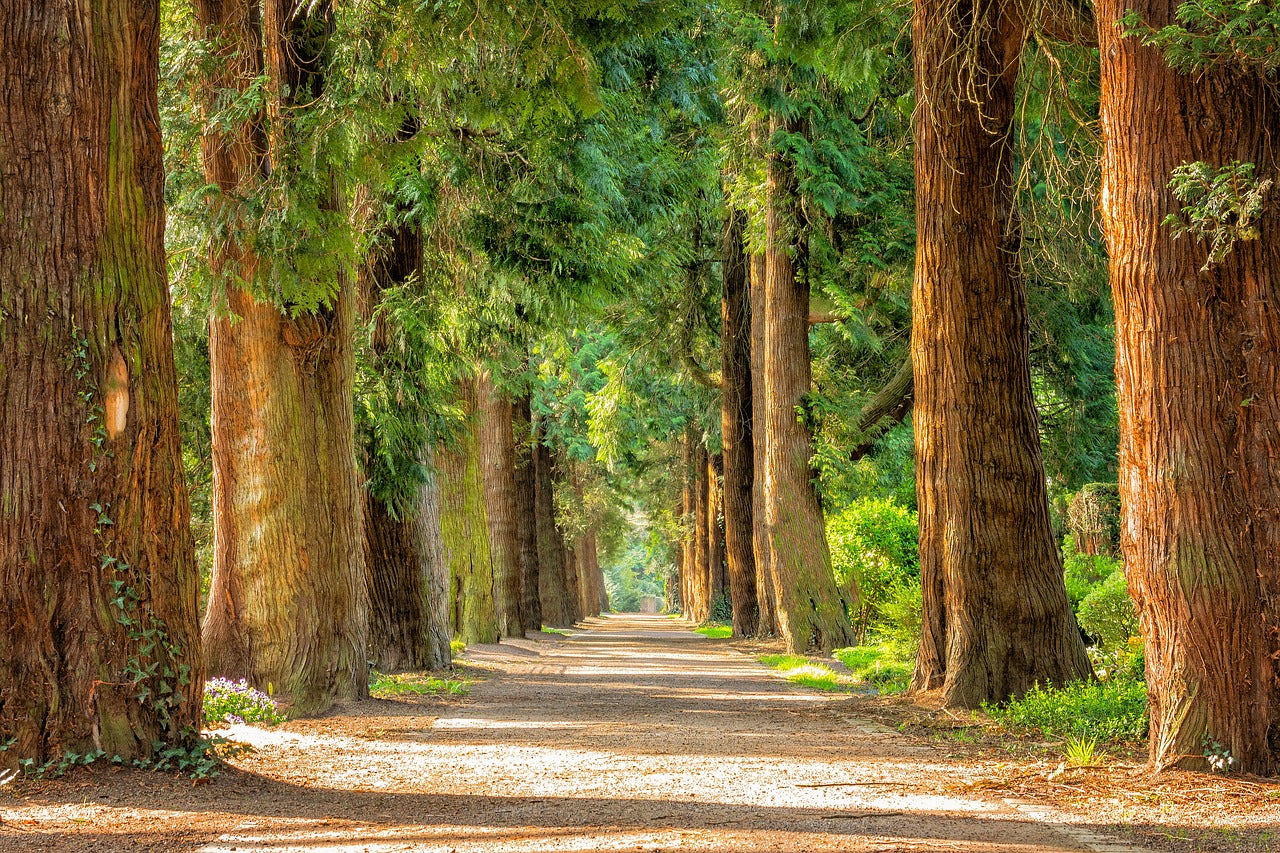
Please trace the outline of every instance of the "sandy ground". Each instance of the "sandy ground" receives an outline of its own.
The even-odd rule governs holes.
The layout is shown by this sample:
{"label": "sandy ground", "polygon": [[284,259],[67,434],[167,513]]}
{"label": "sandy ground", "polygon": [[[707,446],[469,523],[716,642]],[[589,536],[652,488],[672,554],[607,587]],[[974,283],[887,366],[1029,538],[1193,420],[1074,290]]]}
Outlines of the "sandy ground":
{"label": "sandy ground", "polygon": [[[1115,809],[1061,808],[1026,781],[1037,772],[955,753],[953,744],[905,734],[868,718],[865,698],[818,693],[790,685],[725,641],[707,640],[669,617],[625,615],[590,620],[568,637],[546,635],[467,650],[466,661],[489,672],[467,695],[360,701],[321,719],[295,721],[275,728],[233,727],[222,734],[255,747],[215,782],[199,785],[172,775],[103,768],[48,782],[23,782],[0,791],[0,850],[298,851],[448,851],[454,853],[517,851],[992,851],[1003,853],[1143,850],[1132,839],[1175,836],[1173,823],[1119,842]],[[1268,811],[1246,845],[1222,849],[1271,849],[1265,837]]]}

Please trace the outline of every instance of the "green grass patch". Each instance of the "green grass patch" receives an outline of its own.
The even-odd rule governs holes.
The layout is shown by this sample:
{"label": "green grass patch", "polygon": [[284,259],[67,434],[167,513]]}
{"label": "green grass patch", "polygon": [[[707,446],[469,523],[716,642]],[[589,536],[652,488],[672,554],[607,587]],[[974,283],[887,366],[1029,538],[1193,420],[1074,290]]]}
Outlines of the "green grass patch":
{"label": "green grass patch", "polygon": [[838,649],[833,652],[833,656],[848,668],[855,679],[874,685],[881,694],[902,693],[909,687],[914,667],[914,660],[895,646],[886,643],[877,645],[867,645]]}
{"label": "green grass patch", "polygon": [[727,625],[712,624],[708,624],[694,628],[695,632],[712,639],[726,639],[732,637],[732,627]]}
{"label": "green grass patch", "polygon": [[1148,722],[1146,684],[1140,680],[1118,677],[1107,681],[1085,681],[1075,682],[1059,689],[1036,686],[1023,697],[1000,706],[984,705],[983,710],[995,720],[1007,728],[1032,734],[1038,733],[1050,738],[1091,738],[1098,742],[1136,742],[1146,738]]}
{"label": "green grass patch", "polygon": [[370,695],[376,698],[391,698],[408,695],[436,695],[441,694],[464,695],[470,691],[470,684],[467,680],[445,679],[439,678],[422,673],[408,673],[391,675],[375,672],[371,672]]}
{"label": "green grass patch", "polygon": [[849,692],[852,686],[848,678],[836,673],[824,664],[796,655],[767,655],[757,658],[758,661],[780,672],[787,680],[805,687],[832,692]]}

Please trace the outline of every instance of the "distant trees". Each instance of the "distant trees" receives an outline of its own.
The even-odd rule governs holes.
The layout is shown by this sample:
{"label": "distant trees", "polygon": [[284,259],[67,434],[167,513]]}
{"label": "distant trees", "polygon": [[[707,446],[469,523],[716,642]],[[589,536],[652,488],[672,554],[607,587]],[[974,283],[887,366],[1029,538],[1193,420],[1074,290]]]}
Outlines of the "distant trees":
{"label": "distant trees", "polygon": [[0,356],[0,625],[0,766],[13,768],[20,758],[35,763],[96,750],[144,762],[166,747],[191,747],[199,736],[204,671],[197,627],[197,577],[179,444],[177,398],[164,248],[164,172],[157,99],[159,4],[155,2],[49,4],[38,0],[5,5],[4,48],[0,58]]}

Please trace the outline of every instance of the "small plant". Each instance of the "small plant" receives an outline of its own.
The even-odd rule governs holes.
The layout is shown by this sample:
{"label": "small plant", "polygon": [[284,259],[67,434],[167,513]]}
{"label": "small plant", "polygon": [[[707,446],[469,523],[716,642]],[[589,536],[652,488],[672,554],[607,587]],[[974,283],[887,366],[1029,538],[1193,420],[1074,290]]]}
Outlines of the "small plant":
{"label": "small plant", "polygon": [[371,673],[370,694],[376,698],[388,698],[405,695],[433,695],[445,693],[456,695],[464,695],[469,692],[470,684],[465,680],[443,679],[424,674],[409,673],[390,675],[375,672]]}
{"label": "small plant", "polygon": [[1064,756],[1068,764],[1074,767],[1091,767],[1101,762],[1101,756],[1097,749],[1097,738],[1081,735],[1074,735],[1068,737],[1064,745]]}
{"label": "small plant", "polygon": [[1231,772],[1237,763],[1237,759],[1232,755],[1229,749],[1206,733],[1202,739],[1202,753],[1210,767],[1215,772],[1225,774]]}
{"label": "small plant", "polygon": [[273,699],[268,695],[251,687],[244,678],[236,682],[221,678],[216,678],[206,682],[204,704],[204,719],[206,723],[263,723],[274,725],[287,719],[279,711]]}
{"label": "small plant", "polygon": [[732,627],[728,625],[714,624],[707,624],[694,628],[695,632],[712,639],[726,639],[732,637]]}

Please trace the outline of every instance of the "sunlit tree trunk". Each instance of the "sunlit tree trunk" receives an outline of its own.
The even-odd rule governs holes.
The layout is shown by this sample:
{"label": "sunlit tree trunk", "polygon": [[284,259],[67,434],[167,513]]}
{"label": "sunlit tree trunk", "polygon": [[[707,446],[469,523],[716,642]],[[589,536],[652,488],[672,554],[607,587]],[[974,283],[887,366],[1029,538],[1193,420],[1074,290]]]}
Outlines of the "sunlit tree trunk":
{"label": "sunlit tree trunk", "polygon": [[734,637],[752,636],[758,628],[759,611],[753,543],[752,492],[753,485],[751,340],[748,270],[743,235],[744,217],[740,210],[727,213],[722,251],[723,285],[721,306],[722,398],[723,511],[726,560],[733,617]]}
{"label": "sunlit tree trunk", "polygon": [[1019,56],[1026,39],[1015,4],[1004,2],[958,3],[953,0],[916,0],[913,40],[919,103],[915,117],[918,233],[912,331],[921,574],[924,590],[924,631],[912,686],[918,690],[941,689],[946,704],[971,707],[1023,693],[1037,682],[1058,684],[1090,675],[1090,667],[1065,594],[1060,554],[1050,526],[1045,480],[1030,375],[1026,300],[1019,267],[1009,137]]}
{"label": "sunlit tree trunk", "polygon": [[[796,231],[801,220],[793,165],[777,152],[771,152],[767,163],[767,243],[765,261],[763,366],[764,370],[765,509],[770,551],[770,569],[777,597],[777,626],[790,651],[825,650],[851,644],[853,637],[848,615],[851,608],[836,585],[832,571],[823,515],[812,481],[812,441],[809,429],[797,412],[810,388],[811,371],[808,334],[809,290],[805,241]],[[775,120],[772,130],[799,133],[803,128]]]}
{"label": "sunlit tree trunk", "polygon": [[158,747],[183,745],[200,729],[203,672],[196,620],[197,576],[179,443],[177,397],[164,247],[163,159],[157,100],[159,3],[6,2],[0,22],[0,383],[0,740],[0,768],[99,750],[128,759],[152,757]]}
{"label": "sunlit tree trunk", "polygon": [[1137,604],[1145,646],[1150,705],[1150,758],[1153,767],[1205,767],[1206,738],[1230,752],[1235,769],[1270,776],[1280,767],[1280,465],[1280,193],[1273,187],[1256,222],[1259,239],[1237,242],[1226,258],[1202,271],[1210,247],[1192,237],[1177,238],[1163,220],[1181,209],[1168,187],[1172,171],[1184,163],[1201,161],[1215,168],[1238,162],[1255,164],[1255,177],[1279,181],[1280,93],[1273,77],[1221,64],[1193,74],[1175,74],[1158,51],[1122,35],[1116,20],[1132,8],[1156,29],[1174,23],[1175,2],[1105,0],[1096,7],[1102,58],[1103,205],[1117,324],[1117,391],[1120,413],[1120,482],[1122,544],[1130,590]]}
{"label": "sunlit tree trunk", "polygon": [[516,481],[516,450],[513,429],[513,408],[510,400],[505,397],[486,370],[479,378],[480,422],[480,453],[483,467],[485,495],[493,559],[495,612],[500,636],[523,636],[521,608],[522,594],[521,584],[523,572],[518,524],[518,499]]}
{"label": "sunlit tree trunk", "polygon": [[770,637],[777,633],[777,596],[772,567],[772,550],[770,546],[765,506],[765,477],[766,465],[764,420],[766,404],[764,373],[765,312],[765,256],[761,253],[751,254],[749,267],[750,305],[750,351],[752,426],[752,552],[755,565],[758,612],[757,634]]}
{"label": "sunlit tree trunk", "polygon": [[517,533],[520,552],[522,601],[521,616],[525,631],[538,631],[542,625],[542,614],[539,590],[539,563],[535,497],[536,491],[532,440],[531,405],[530,396],[526,395],[515,401],[513,408],[513,431],[516,448],[516,465]]}
{"label": "sunlit tree trunk", "polygon": [[436,453],[441,489],[441,516],[443,549],[450,576],[451,621],[454,635],[467,644],[498,642],[499,632],[494,606],[494,577],[480,449],[477,385],[476,379],[464,379],[459,384],[460,401],[468,419],[464,432],[451,447]]}
{"label": "sunlit tree trunk", "polygon": [[[234,282],[262,280],[261,266],[273,263],[235,242],[234,230],[213,248],[213,268],[228,280],[210,323],[213,458],[214,568],[203,633],[210,674],[245,678],[261,688],[272,687],[298,714],[319,713],[338,699],[366,696],[368,596],[363,566],[361,505],[355,457],[352,401],[354,296],[351,282],[342,280],[326,308],[295,314],[253,296]],[[271,134],[264,138],[261,114],[227,131],[210,130],[202,145],[206,172],[221,194],[213,203],[216,216],[234,216],[230,198],[253,189],[282,157],[280,140],[293,129],[284,113],[320,96],[332,13],[326,2],[298,9],[280,0],[265,4],[260,21],[256,7],[197,1],[198,23],[216,45],[212,85],[241,90],[266,71]],[[338,205],[336,185],[322,204]]]}

